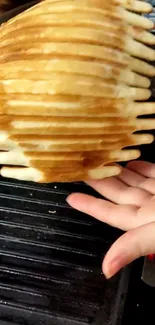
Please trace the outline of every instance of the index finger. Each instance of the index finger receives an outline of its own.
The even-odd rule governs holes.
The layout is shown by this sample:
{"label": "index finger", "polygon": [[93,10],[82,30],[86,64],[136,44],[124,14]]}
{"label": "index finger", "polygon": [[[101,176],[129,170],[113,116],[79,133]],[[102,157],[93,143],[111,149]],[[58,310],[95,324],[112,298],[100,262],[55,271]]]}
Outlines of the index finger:
{"label": "index finger", "polygon": [[130,205],[117,205],[111,202],[107,201],[103,199],[98,199],[94,197],[85,194],[75,193],[73,194],[72,194],[67,198],[67,202],[74,208],[93,217],[114,227],[120,228],[120,229],[124,230],[128,230],[134,228],[136,224],[136,216],[138,211],[138,207]]}

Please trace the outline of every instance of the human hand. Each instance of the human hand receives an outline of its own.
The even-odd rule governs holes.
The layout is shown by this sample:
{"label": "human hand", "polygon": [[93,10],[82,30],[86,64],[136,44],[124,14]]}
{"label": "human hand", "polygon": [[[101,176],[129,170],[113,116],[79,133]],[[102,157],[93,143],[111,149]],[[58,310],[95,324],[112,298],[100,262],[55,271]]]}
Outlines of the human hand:
{"label": "human hand", "polygon": [[78,210],[88,214],[103,222],[126,231],[111,247],[104,259],[102,267],[104,273],[107,278],[111,277],[123,267],[137,258],[141,256],[145,256],[149,254],[155,253],[155,164],[141,161],[135,161],[127,164],[126,168],[122,168],[121,174],[117,177],[113,177],[98,181],[91,181],[86,183],[112,202],[103,199],[99,199],[85,194],[76,193],[72,194],[67,198],[67,202],[73,207]]}

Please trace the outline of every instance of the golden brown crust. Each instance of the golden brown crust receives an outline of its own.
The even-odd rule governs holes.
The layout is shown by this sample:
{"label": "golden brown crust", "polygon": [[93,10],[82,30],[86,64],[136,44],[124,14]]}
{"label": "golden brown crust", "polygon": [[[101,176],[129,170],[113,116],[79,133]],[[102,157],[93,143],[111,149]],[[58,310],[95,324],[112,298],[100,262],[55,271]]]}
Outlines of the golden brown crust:
{"label": "golden brown crust", "polygon": [[[85,180],[91,178],[97,179],[114,175],[119,173],[119,168],[110,164],[114,162],[135,159],[140,155],[138,150],[121,150],[126,147],[153,142],[152,135],[133,135],[135,131],[151,129],[155,120],[138,120],[137,116],[146,112],[155,113],[155,105],[143,103],[150,95],[149,87],[150,82],[147,76],[155,74],[144,60],[155,60],[155,52],[146,45],[155,42],[155,37],[150,35],[146,30],[152,26],[148,19],[127,11],[129,4],[126,0],[113,0],[108,2],[104,0],[46,0],[1,26],[0,32],[0,150],[0,163],[6,165],[24,166],[21,168],[2,168],[2,175],[15,178],[40,182]],[[135,12],[148,12],[150,7],[131,0],[130,9],[134,8]],[[142,102],[140,105],[137,100]]]}

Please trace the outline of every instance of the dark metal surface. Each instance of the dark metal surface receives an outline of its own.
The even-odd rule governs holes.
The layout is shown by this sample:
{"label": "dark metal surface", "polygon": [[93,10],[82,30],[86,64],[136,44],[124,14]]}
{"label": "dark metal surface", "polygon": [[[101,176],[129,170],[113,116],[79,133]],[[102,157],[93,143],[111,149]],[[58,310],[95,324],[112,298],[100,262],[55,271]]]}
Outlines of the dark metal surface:
{"label": "dark metal surface", "polygon": [[142,274],[142,280],[148,285],[152,287],[155,287],[155,259],[151,260],[150,261],[148,257],[147,256],[144,260],[144,262]]}
{"label": "dark metal surface", "polygon": [[0,16],[0,24],[1,24],[7,21],[13,17],[19,14],[25,10],[40,2],[40,0],[35,0],[37,1],[27,1],[28,3],[24,5],[22,5],[5,13],[1,18]]}
{"label": "dark metal surface", "polygon": [[66,194],[71,191],[88,191],[87,187],[80,184],[66,184],[38,185],[14,182],[4,182],[1,179],[0,184],[0,325],[4,321],[13,324],[33,325],[38,324],[97,324],[118,324],[117,317],[121,318],[128,281],[127,269],[110,281],[106,281],[101,272],[101,262],[103,257],[112,241],[118,236],[119,232],[69,208],[65,202]]}

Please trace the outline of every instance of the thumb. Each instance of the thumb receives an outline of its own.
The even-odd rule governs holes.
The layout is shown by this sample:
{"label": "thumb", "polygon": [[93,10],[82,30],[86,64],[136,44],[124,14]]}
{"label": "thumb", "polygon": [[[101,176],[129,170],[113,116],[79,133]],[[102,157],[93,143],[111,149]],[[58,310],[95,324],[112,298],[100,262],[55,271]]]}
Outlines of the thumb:
{"label": "thumb", "polygon": [[145,256],[149,254],[155,253],[155,222],[151,222],[153,223],[146,224],[143,226],[134,229],[130,231],[129,231],[122,236],[113,244],[108,252],[105,257],[103,263],[103,273],[105,274],[106,278],[110,278],[122,268],[134,260],[142,256]]}

